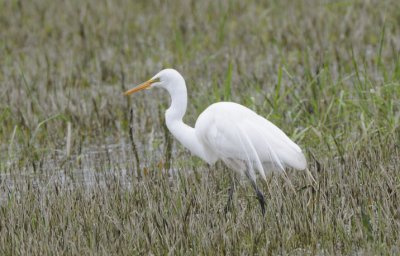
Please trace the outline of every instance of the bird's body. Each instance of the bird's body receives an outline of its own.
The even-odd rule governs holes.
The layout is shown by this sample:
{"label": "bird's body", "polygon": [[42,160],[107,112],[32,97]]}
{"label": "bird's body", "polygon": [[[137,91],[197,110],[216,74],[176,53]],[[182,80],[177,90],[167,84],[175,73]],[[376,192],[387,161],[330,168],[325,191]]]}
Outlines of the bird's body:
{"label": "bird's body", "polygon": [[242,173],[246,169],[250,170],[250,175],[255,178],[253,170],[257,170],[263,178],[270,171],[283,171],[286,166],[298,169],[305,169],[306,165],[306,160],[300,148],[293,142],[277,127],[266,119],[260,116],[253,111],[239,104],[231,102],[221,102],[210,105],[199,117],[195,125],[195,132],[197,137],[205,150],[206,159],[203,159],[211,164],[220,159],[233,169]]}
{"label": "bird's body", "polygon": [[171,97],[171,104],[165,114],[167,127],[177,140],[194,154],[210,164],[214,164],[217,160],[221,160],[230,168],[249,177],[255,189],[264,214],[264,199],[255,182],[256,178],[256,170],[265,179],[268,172],[273,171],[284,171],[285,166],[301,170],[306,169],[306,160],[299,146],[289,139],[285,133],[269,121],[248,108],[239,104],[231,102],[221,102],[212,104],[200,114],[193,129],[182,121],[187,105],[187,91],[184,79],[176,70],[166,69],[161,71],[151,79],[141,85],[126,92],[127,95],[146,88],[155,87],[161,87],[167,90]]}

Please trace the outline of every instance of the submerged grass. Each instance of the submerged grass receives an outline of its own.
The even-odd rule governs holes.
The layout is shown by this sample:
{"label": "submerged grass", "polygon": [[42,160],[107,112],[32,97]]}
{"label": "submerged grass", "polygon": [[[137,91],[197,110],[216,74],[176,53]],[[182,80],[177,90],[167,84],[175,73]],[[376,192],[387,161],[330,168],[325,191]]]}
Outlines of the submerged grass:
{"label": "submerged grass", "polygon": [[[400,254],[400,149],[400,25],[399,1],[235,1],[86,1],[35,1],[4,1],[0,9],[0,122],[0,251],[2,255],[29,254],[258,254]],[[182,73],[188,83],[189,103],[186,121],[193,125],[199,113],[214,101],[232,100],[248,106],[278,125],[305,150],[315,183],[304,173],[289,171],[288,175],[295,190],[281,176],[271,176],[267,183],[259,182],[267,198],[267,213],[263,219],[251,188],[244,180],[234,195],[234,208],[225,216],[224,211],[231,174],[222,164],[210,167],[186,152],[165,130],[163,113],[168,106],[168,96],[162,91],[153,90],[131,97],[123,97],[122,92],[166,67],[174,67]]]}

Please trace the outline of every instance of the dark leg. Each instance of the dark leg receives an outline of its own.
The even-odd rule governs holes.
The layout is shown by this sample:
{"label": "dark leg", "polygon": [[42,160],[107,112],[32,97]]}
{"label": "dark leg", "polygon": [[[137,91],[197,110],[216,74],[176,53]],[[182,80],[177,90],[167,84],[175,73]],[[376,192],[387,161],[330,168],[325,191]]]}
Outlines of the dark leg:
{"label": "dark leg", "polygon": [[231,210],[232,205],[232,201],[233,195],[235,188],[235,181],[233,177],[231,183],[231,184],[228,194],[228,200],[226,205],[224,209],[224,213],[227,214],[227,212]]}
{"label": "dark leg", "polygon": [[253,187],[256,193],[258,201],[259,201],[263,217],[264,215],[265,217],[265,207],[266,205],[264,196],[260,190],[258,188],[255,181],[252,179],[251,178],[247,171],[246,174],[246,175],[249,179],[250,180]]}
{"label": "dark leg", "polygon": [[266,202],[265,204],[265,199],[261,191],[257,189],[256,190],[257,198],[260,204],[262,212],[262,215],[265,216],[265,210],[266,212],[265,208]]}

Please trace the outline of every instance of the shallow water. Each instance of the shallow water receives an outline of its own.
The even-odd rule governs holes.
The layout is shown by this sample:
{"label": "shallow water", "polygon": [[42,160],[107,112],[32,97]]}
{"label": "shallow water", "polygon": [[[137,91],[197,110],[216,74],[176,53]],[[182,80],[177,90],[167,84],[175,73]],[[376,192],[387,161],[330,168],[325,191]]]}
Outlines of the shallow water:
{"label": "shallow water", "polygon": [[[57,150],[59,156],[44,160],[39,170],[35,172],[32,168],[4,173],[0,173],[0,205],[4,204],[8,198],[12,196],[18,199],[23,193],[32,188],[37,189],[38,193],[45,193],[50,191],[54,191],[55,187],[59,191],[65,191],[77,189],[91,190],[97,188],[107,188],[109,184],[117,185],[121,188],[126,189],[130,189],[137,180],[138,176],[136,168],[136,162],[131,147],[127,144],[122,142],[118,144],[91,146],[82,149],[81,155],[74,155],[67,158],[62,150]],[[160,150],[156,152],[148,157],[141,157],[140,162],[140,170],[154,168],[154,162],[161,160]],[[174,179],[179,170],[171,167],[167,172],[170,179]],[[12,165],[12,159],[6,165]]]}

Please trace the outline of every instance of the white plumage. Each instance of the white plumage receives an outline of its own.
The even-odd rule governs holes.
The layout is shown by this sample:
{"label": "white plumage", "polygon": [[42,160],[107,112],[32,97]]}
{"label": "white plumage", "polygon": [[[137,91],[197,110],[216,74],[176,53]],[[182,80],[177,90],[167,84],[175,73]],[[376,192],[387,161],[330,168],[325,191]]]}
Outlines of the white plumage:
{"label": "white plumage", "polygon": [[255,179],[255,174],[254,169],[258,171],[264,179],[269,171],[283,171],[286,166],[301,170],[306,169],[306,160],[300,148],[292,141],[275,125],[251,110],[239,104],[230,102],[221,102],[210,105],[199,117],[195,126],[196,135],[205,149],[207,157],[206,161],[212,164],[219,158],[231,168],[240,172],[249,171],[252,178]]}
{"label": "white plumage", "polygon": [[291,167],[295,169],[302,170],[306,168],[306,160],[299,146],[289,139],[286,134],[272,123],[249,109],[239,104],[230,102],[221,102],[210,105],[207,109],[202,112],[197,120],[194,128],[187,125],[182,121],[187,105],[187,91],[185,82],[182,76],[174,69],[166,69],[161,71],[148,81],[126,92],[125,96],[146,88],[159,87],[166,89],[171,97],[171,104],[166,113],[166,124],[171,133],[190,151],[210,164],[214,164],[219,159],[232,169],[249,177],[255,190],[263,212],[265,212],[265,204],[263,195],[256,186],[256,170],[265,180],[267,174],[272,171],[284,171],[285,167]]}

